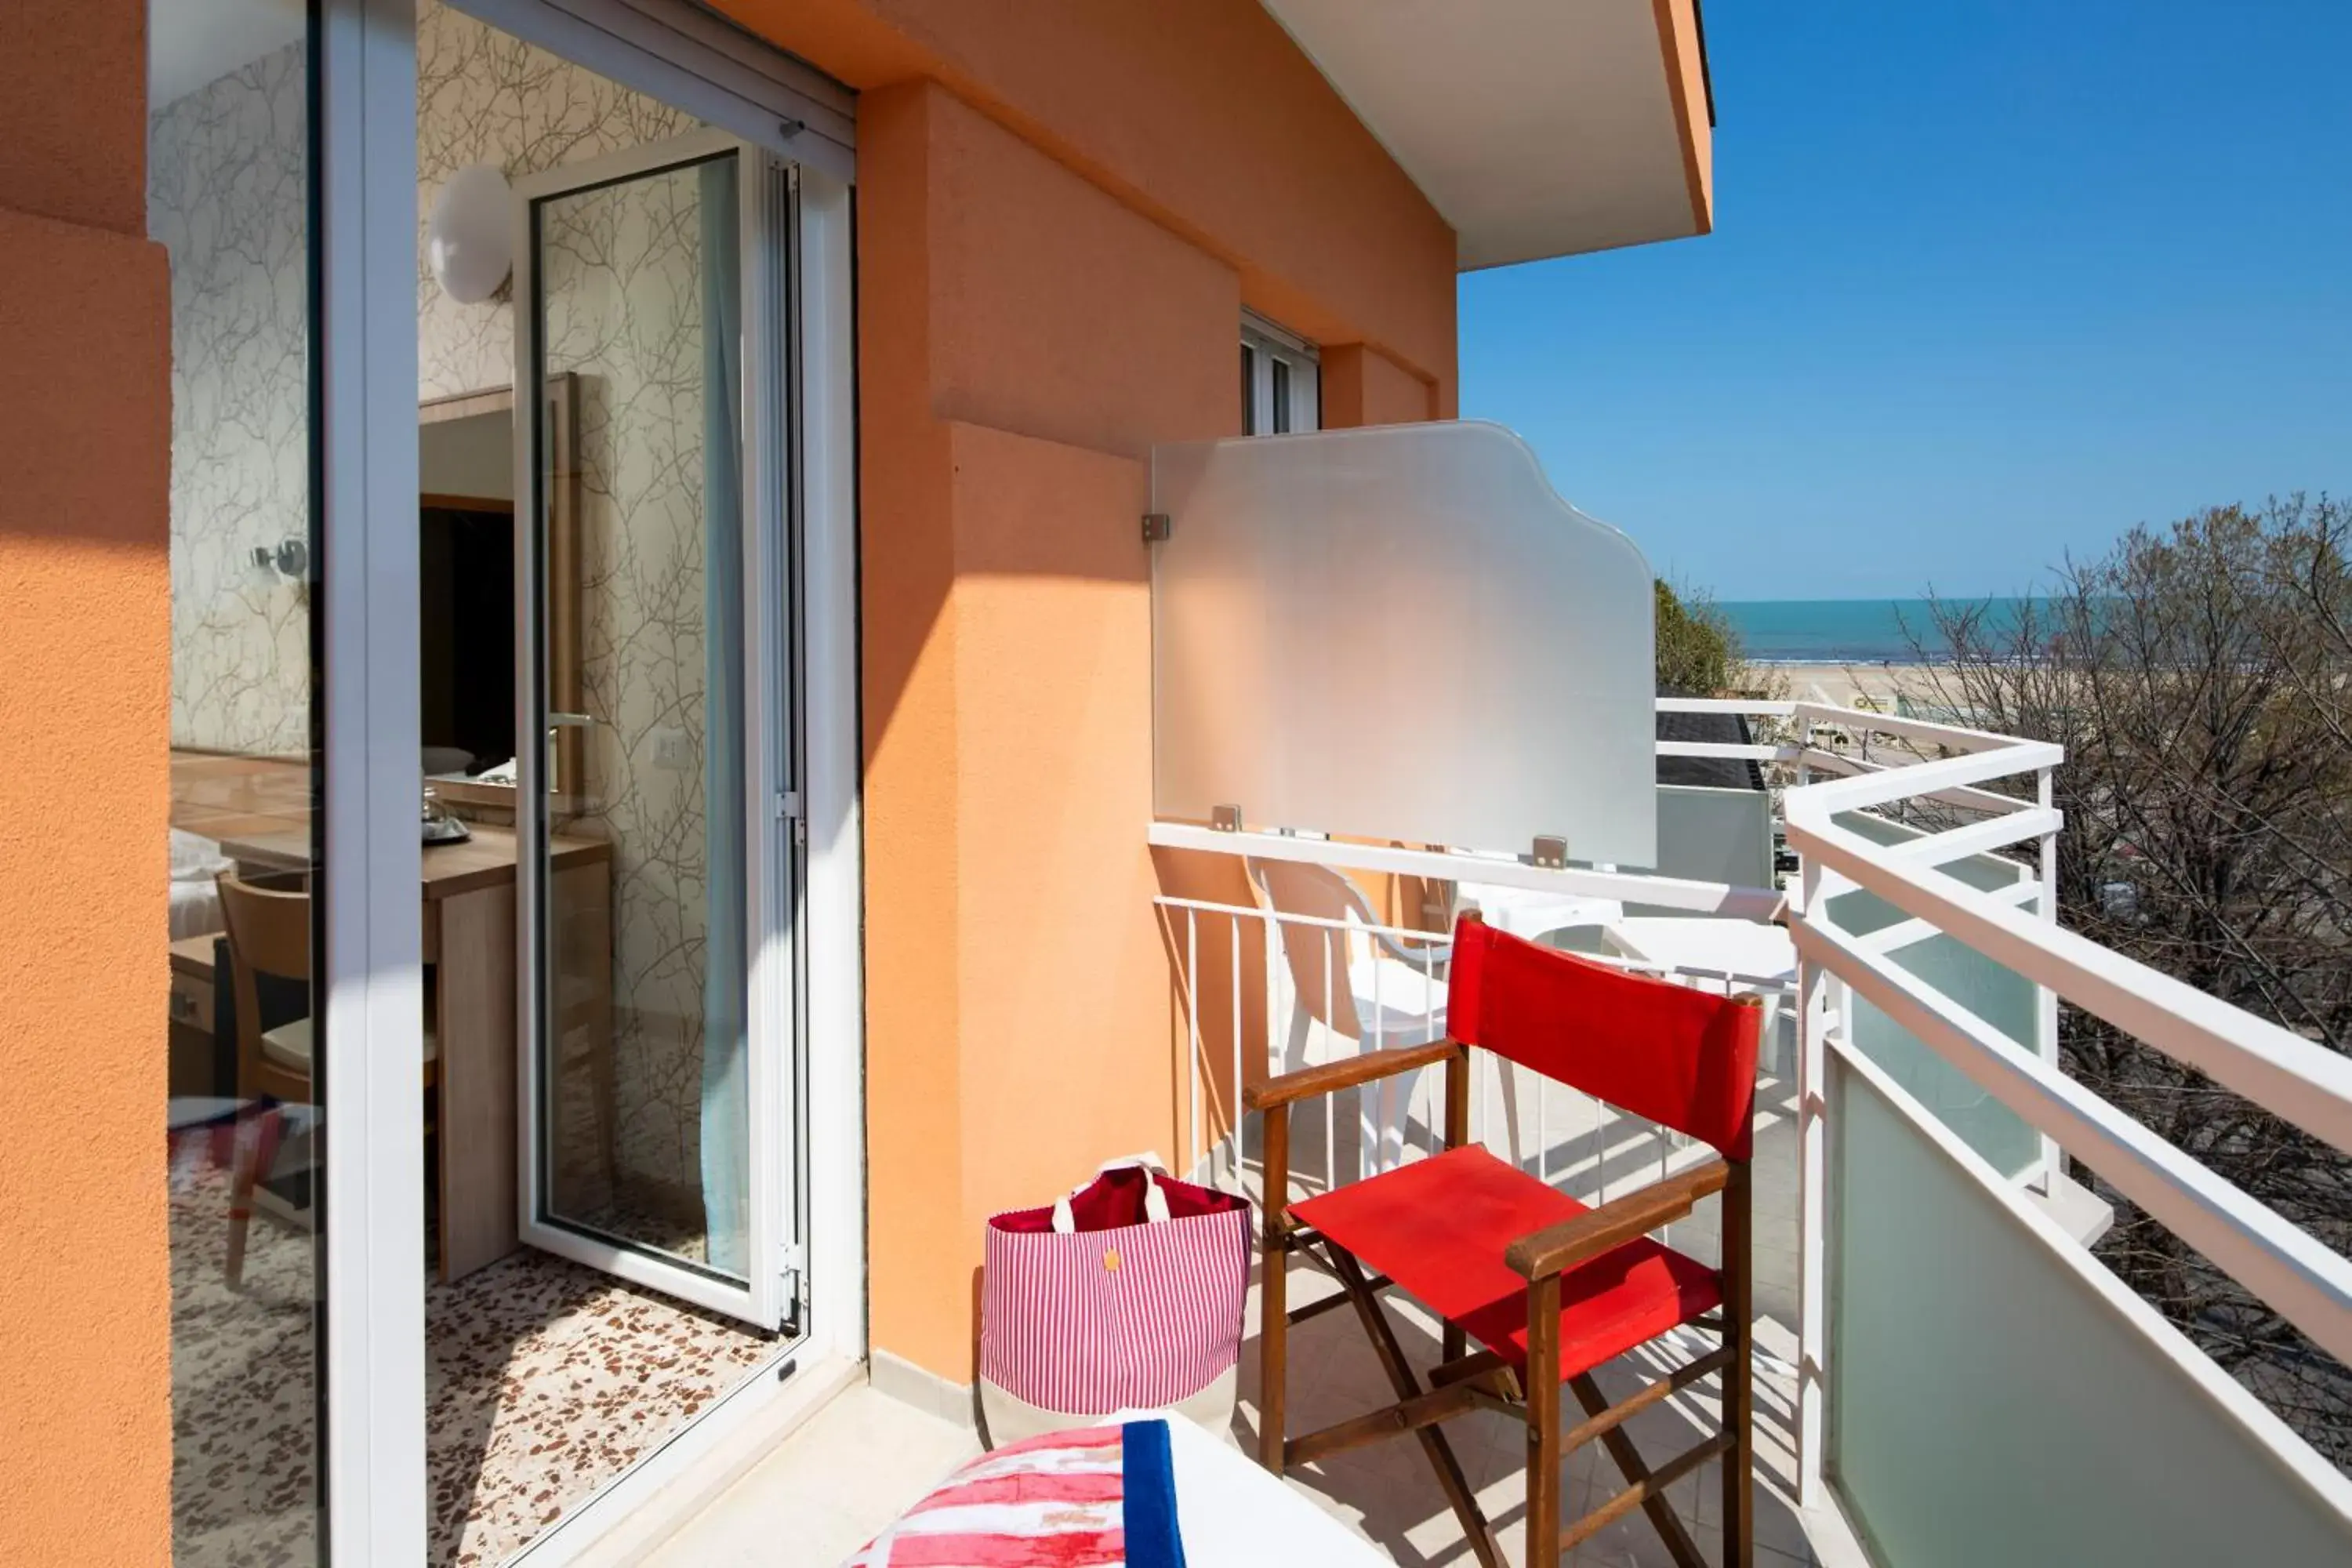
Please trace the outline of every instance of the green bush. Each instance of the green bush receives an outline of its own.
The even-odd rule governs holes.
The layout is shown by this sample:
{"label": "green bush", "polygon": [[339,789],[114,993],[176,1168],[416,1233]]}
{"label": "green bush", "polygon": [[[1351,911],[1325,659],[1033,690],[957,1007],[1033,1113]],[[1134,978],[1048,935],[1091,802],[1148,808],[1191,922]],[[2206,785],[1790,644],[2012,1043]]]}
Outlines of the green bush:
{"label": "green bush", "polygon": [[1706,697],[1728,694],[1744,683],[1746,668],[1736,633],[1724,615],[1705,593],[1685,589],[1681,595],[1664,578],[1654,580],[1655,626],[1655,672],[1658,688]]}

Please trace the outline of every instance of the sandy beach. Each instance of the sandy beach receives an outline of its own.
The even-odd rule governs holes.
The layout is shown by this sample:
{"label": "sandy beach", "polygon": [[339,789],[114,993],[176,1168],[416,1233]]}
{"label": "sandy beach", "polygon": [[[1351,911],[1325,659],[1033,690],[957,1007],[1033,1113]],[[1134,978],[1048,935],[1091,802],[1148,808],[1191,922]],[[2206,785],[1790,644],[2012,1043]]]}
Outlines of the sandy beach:
{"label": "sandy beach", "polygon": [[1918,664],[1865,663],[1779,663],[1757,667],[1784,680],[1788,698],[1822,701],[1837,707],[1868,706],[1892,710],[1899,695],[1933,704],[1933,676],[1928,667]]}

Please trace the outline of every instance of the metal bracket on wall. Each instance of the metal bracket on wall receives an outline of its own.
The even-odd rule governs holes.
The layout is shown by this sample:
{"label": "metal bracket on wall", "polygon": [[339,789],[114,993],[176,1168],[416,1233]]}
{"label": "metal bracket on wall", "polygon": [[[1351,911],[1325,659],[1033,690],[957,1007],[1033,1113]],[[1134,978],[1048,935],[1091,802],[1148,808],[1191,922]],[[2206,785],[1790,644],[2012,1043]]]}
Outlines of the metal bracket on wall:
{"label": "metal bracket on wall", "polygon": [[1170,514],[1158,512],[1144,513],[1141,520],[1143,540],[1147,542],[1163,542],[1171,538],[1172,531],[1172,521]]}
{"label": "metal bracket on wall", "polygon": [[1211,827],[1215,831],[1237,833],[1242,830],[1242,809],[1236,805],[1223,805],[1212,807]]}
{"label": "metal bracket on wall", "polygon": [[1533,841],[1531,859],[1535,866],[1549,868],[1566,868],[1568,855],[1568,841],[1562,837],[1538,836]]}

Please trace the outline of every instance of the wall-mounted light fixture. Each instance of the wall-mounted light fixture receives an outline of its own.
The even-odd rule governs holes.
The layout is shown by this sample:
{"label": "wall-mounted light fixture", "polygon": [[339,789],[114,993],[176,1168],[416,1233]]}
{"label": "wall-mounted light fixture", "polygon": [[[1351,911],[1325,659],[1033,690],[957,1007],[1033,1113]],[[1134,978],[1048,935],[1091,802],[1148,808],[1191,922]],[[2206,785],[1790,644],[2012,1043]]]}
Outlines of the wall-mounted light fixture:
{"label": "wall-mounted light fixture", "polygon": [[298,537],[287,537],[274,546],[263,545],[254,547],[252,556],[255,565],[264,570],[274,570],[280,575],[299,582],[306,577],[309,563],[307,541]]}
{"label": "wall-mounted light fixture", "polygon": [[511,210],[509,187],[502,173],[494,165],[476,163],[458,170],[445,182],[436,196],[426,225],[427,261],[438,284],[453,300],[469,304],[489,300],[505,282],[511,269]]}

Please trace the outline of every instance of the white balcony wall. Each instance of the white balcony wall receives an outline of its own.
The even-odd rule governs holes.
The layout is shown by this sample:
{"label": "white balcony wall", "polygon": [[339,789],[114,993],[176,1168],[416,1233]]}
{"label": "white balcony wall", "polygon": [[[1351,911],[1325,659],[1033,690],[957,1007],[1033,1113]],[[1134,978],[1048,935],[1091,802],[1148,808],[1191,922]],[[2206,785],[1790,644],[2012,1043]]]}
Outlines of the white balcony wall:
{"label": "white balcony wall", "polygon": [[1832,1051],[1829,1060],[1830,1195],[1829,1476],[1877,1562],[1906,1568],[1981,1568],[1988,1564],[2130,1564],[2137,1568],[2242,1563],[2287,1568],[2352,1562],[2344,1480],[2182,1338],[1880,1073]]}
{"label": "white balcony wall", "polygon": [[1498,426],[1465,421],[1155,447],[1152,510],[1170,519],[1170,537],[1154,546],[1155,807],[1160,818],[1203,821],[1234,805],[1246,825],[1526,855],[1538,837],[1561,837],[1577,861],[1648,867],[1657,863],[1652,573],[1632,541],[1562,501],[1523,442]]}

